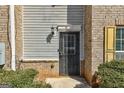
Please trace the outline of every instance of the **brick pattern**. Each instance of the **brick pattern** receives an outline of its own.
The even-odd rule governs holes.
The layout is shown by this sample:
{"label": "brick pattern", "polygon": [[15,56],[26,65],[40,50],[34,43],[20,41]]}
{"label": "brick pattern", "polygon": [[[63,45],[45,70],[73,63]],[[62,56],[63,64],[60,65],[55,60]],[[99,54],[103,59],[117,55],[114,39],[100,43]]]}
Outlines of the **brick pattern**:
{"label": "brick pattern", "polygon": [[80,63],[81,61],[80,66],[80,71],[81,69],[80,74],[82,76],[84,76],[85,68],[84,70],[85,64],[85,60],[81,60]]}
{"label": "brick pattern", "polygon": [[16,68],[18,69],[20,65],[20,62],[19,61],[21,60],[23,53],[22,55],[23,51],[23,46],[22,33],[22,6],[18,5],[15,5],[15,29],[16,37],[15,35],[16,41]]}
{"label": "brick pattern", "polygon": [[9,13],[8,9],[9,11],[9,6],[7,5],[0,5],[0,42],[4,42],[5,44],[5,62],[4,69],[10,69],[11,65],[10,66],[11,58],[11,51],[10,48],[11,50],[10,46],[9,35],[10,34],[9,23],[8,16],[9,18]]}
{"label": "brick pattern", "polygon": [[92,6],[92,73],[93,75],[96,70],[97,72],[97,67],[104,62],[104,28],[105,26],[109,26],[124,25],[124,6],[118,5],[119,6],[115,5],[111,5],[113,6]]}
{"label": "brick pattern", "polygon": [[99,69],[97,67],[104,62],[104,28],[105,26],[109,26],[124,25],[124,6],[119,5],[117,6],[118,5],[106,6],[98,6],[94,5],[96,6],[86,6],[85,9],[85,33],[84,31],[85,41],[84,45],[85,47],[85,59],[84,74],[85,78],[90,82],[91,85],[92,75],[95,74],[93,73]]}
{"label": "brick pattern", "polygon": [[27,69],[31,68],[35,69],[39,71],[39,74],[37,75],[37,79],[42,80],[43,80],[47,77],[55,77],[59,76],[59,62],[57,61],[38,61],[40,62],[36,61],[32,61],[34,62],[29,61],[25,61],[27,62],[23,61],[20,66],[20,69]]}
{"label": "brick pattern", "polygon": [[92,6],[86,6],[85,9],[85,16],[84,21],[85,19],[84,25],[85,23],[84,28],[84,37],[85,35],[84,40],[85,38],[84,43],[84,50],[85,56],[84,60],[85,58],[84,69],[84,76],[89,83],[91,83],[92,75],[91,73],[92,71],[91,67],[92,69],[92,62],[91,64],[92,60],[92,54],[91,56],[92,52]]}

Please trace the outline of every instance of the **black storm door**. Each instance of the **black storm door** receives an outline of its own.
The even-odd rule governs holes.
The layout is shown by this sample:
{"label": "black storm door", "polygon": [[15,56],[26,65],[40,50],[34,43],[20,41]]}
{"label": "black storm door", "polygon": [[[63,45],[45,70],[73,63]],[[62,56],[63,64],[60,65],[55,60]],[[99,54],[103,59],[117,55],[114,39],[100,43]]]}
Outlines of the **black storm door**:
{"label": "black storm door", "polygon": [[80,54],[79,50],[80,52],[80,46],[79,48],[80,44],[80,33],[78,32],[60,32],[59,47],[59,58],[60,62],[59,63],[59,67],[60,75],[80,75]]}

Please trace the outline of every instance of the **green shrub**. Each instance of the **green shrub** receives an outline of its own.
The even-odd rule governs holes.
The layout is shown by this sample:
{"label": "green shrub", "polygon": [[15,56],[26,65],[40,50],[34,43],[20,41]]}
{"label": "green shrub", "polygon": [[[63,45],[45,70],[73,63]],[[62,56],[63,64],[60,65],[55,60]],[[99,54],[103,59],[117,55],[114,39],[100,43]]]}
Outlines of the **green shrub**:
{"label": "green shrub", "polygon": [[13,77],[10,81],[11,86],[14,87],[18,87],[22,88],[23,87],[27,87],[31,85],[33,81],[34,77],[37,73],[35,70],[29,69],[24,71],[22,70],[17,71]]}
{"label": "green shrub", "polygon": [[40,87],[45,88],[51,88],[51,85],[46,83],[42,81],[40,82],[36,82],[32,83],[31,87],[34,88],[42,88]]}
{"label": "green shrub", "polygon": [[12,71],[0,70],[0,84],[9,84],[9,81],[13,78],[14,74],[14,71]]}
{"label": "green shrub", "polygon": [[28,69],[24,70],[18,70],[14,72],[15,71],[12,71],[0,70],[0,84],[5,84],[9,85],[13,87],[20,88],[31,88],[29,87],[36,88],[44,87],[42,88],[46,87],[50,88],[51,86],[50,85],[45,83],[46,82],[33,82],[34,78],[38,73],[36,70],[32,69]]}
{"label": "green shrub", "polygon": [[124,89],[124,63],[122,62],[114,61],[109,62],[104,64],[101,64],[98,68],[98,75],[100,75],[101,79],[101,81],[99,87],[114,88],[118,88],[123,87]]}

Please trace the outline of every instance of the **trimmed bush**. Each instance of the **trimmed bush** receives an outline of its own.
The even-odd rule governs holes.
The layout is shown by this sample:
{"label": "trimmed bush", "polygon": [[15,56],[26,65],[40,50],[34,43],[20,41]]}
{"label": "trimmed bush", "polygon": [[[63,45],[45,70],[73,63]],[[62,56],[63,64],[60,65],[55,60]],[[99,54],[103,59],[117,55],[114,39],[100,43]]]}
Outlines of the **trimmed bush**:
{"label": "trimmed bush", "polygon": [[102,64],[98,67],[98,71],[97,74],[101,77],[101,81],[99,85],[99,87],[106,88],[124,88],[124,63],[122,62],[116,61],[112,61],[104,64]]}
{"label": "trimmed bush", "polygon": [[0,84],[3,85],[8,85],[14,88],[38,88],[42,87],[43,88],[48,88],[46,87],[50,88],[51,86],[50,85],[45,83],[46,82],[33,82],[34,78],[38,73],[36,70],[32,69],[27,69],[25,70],[18,70],[14,72],[15,71],[12,71],[0,70]]}

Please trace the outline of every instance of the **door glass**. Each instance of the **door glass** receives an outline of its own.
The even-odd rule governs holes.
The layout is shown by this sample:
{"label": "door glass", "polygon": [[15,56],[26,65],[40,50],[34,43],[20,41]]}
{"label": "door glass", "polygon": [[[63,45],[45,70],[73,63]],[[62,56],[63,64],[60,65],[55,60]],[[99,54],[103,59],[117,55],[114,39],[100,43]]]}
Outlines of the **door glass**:
{"label": "door glass", "polygon": [[77,36],[70,34],[64,34],[63,38],[64,36],[63,41],[63,54],[66,55],[75,55],[75,54],[76,50],[75,52],[76,48],[76,39],[75,41],[76,37]]}

